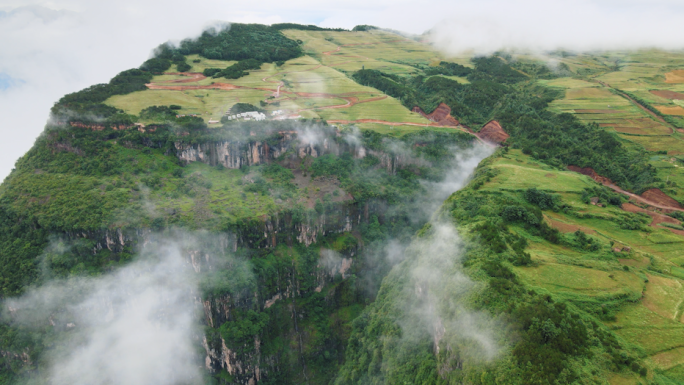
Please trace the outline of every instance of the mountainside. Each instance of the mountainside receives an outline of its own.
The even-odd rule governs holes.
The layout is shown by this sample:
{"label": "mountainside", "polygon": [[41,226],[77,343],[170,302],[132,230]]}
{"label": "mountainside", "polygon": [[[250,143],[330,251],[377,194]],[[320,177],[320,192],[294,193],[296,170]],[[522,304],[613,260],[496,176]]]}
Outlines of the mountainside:
{"label": "mountainside", "polygon": [[141,67],[120,72],[109,82],[67,95],[55,103],[44,132],[0,187],[0,294],[3,304],[0,326],[0,382],[11,384],[73,383],[78,384],[180,383],[249,384],[671,384],[684,382],[684,208],[683,83],[684,54],[656,51],[579,54],[557,51],[543,56],[501,52],[487,57],[449,57],[430,46],[428,34],[419,41],[366,25],[350,31],[288,24],[237,24],[174,44],[161,44]]}

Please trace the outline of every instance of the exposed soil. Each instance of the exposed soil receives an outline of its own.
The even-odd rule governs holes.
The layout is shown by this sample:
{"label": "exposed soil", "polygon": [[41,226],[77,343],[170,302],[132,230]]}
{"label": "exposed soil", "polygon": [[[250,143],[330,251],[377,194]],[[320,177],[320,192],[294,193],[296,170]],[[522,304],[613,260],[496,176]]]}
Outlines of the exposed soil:
{"label": "exposed soil", "polygon": [[670,197],[657,188],[653,188],[655,189],[650,189],[641,194],[641,197],[655,203],[659,204],[659,205],[682,209],[682,206],[674,199]]}
{"label": "exposed soil", "polygon": [[147,89],[160,90],[174,90],[178,91],[189,90],[210,89],[229,90],[244,88],[249,88],[247,87],[236,86],[228,83],[216,83],[208,85],[183,85],[173,86],[165,85],[157,83],[150,83],[146,84]]}
{"label": "exposed soil", "polygon": [[622,189],[609,179],[599,175],[592,168],[583,168],[571,165],[567,167],[571,171],[577,172],[589,176],[596,181],[612,189],[617,192],[628,196],[635,201],[641,203],[669,212],[674,211],[684,211],[684,208],[676,201],[668,196],[658,189],[652,189],[645,192],[640,196]]}
{"label": "exposed soil", "polygon": [[[636,213],[643,213],[649,215],[652,219],[650,226],[656,226],[661,223],[669,223],[677,225],[681,223],[674,218],[670,217],[666,215],[649,210],[639,207],[631,203],[625,203],[621,206],[624,211]],[[680,231],[673,229],[669,229],[675,231]]]}
{"label": "exposed soil", "polygon": [[674,100],[684,100],[684,94],[673,91],[665,90],[651,90],[650,93],[663,98]]}
{"label": "exposed soil", "polygon": [[666,78],[665,82],[671,84],[673,84],[684,83],[684,70],[675,70],[665,74],[665,78]]}
{"label": "exposed soil", "polygon": [[451,126],[455,127],[459,125],[459,121],[450,115],[451,109],[448,105],[444,103],[440,103],[436,109],[432,113],[428,114],[423,111],[420,107],[413,107],[412,111],[420,114],[429,120],[437,123],[442,126]]}
{"label": "exposed soil", "polygon": [[185,83],[201,81],[202,80],[207,78],[202,73],[184,72],[173,72],[169,73],[164,73],[167,75],[178,75],[190,77],[187,79],[181,79],[162,81],[159,83]]}
{"label": "exposed soil", "polygon": [[610,179],[603,177],[596,173],[593,169],[588,167],[582,168],[577,166],[571,165],[567,167],[571,171],[577,172],[581,174],[586,175],[598,182],[605,185],[610,185],[614,183]]}
{"label": "exposed soil", "polygon": [[683,116],[684,114],[684,109],[680,106],[655,106],[656,109],[662,113],[666,115],[674,115]]}
{"label": "exposed soil", "polygon": [[503,129],[498,121],[492,120],[486,124],[476,135],[481,139],[485,141],[493,143],[500,144],[506,141],[510,137]]}

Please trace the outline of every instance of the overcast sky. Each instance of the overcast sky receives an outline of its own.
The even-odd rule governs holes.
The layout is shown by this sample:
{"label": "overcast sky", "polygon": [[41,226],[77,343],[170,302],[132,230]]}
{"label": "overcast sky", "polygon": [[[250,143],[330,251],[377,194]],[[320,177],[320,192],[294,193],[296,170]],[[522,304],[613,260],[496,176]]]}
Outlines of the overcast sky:
{"label": "overcast sky", "polygon": [[0,179],[9,173],[17,159],[27,151],[42,131],[52,104],[63,95],[109,79],[122,70],[138,66],[149,57],[151,49],[163,42],[198,35],[202,29],[218,21],[271,23],[294,22],[324,26],[350,28],[358,24],[369,24],[416,33],[434,28],[440,47],[453,52],[471,48],[484,53],[504,47],[543,49],[566,48],[580,50],[617,47],[622,48],[658,47],[670,49],[684,48],[684,38],[681,33],[684,22],[684,0],[516,0],[442,0],[430,1],[386,0],[350,0],[340,1],[304,0],[263,0],[256,2],[216,0],[177,1],[169,0],[119,0],[115,1],[75,0],[32,1],[28,0],[0,0]]}

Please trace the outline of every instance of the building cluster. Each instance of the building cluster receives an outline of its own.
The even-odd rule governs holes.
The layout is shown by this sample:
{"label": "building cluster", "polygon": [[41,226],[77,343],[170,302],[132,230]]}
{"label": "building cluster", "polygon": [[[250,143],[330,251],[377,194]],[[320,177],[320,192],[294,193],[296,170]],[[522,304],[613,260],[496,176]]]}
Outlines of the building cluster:
{"label": "building cluster", "polygon": [[227,116],[228,120],[233,120],[242,118],[245,120],[252,120],[259,121],[264,120],[266,119],[266,115],[262,113],[255,111],[249,111],[251,112],[246,112],[233,115],[229,115]]}
{"label": "building cluster", "polygon": [[176,118],[179,118],[187,116],[193,117],[197,117],[200,115],[198,114],[178,114],[177,113]]}
{"label": "building cluster", "polygon": [[273,116],[281,115],[285,112],[282,110],[274,110],[276,111],[272,111],[271,114]]}

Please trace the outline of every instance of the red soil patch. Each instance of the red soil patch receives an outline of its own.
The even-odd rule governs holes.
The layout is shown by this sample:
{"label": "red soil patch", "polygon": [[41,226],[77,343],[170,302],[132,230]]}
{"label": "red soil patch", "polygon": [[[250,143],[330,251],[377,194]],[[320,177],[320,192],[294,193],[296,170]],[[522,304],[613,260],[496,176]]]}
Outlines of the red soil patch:
{"label": "red soil patch", "polygon": [[[633,200],[653,207],[654,208],[661,209],[666,212],[677,211],[684,211],[684,210],[679,203],[665,195],[662,191],[655,189],[649,190],[640,196],[622,189],[613,183],[610,179],[603,177],[598,174],[591,168],[583,168],[571,165],[567,168],[572,171],[577,172],[589,176],[596,181],[610,188],[619,193],[629,196]],[[671,218],[666,216],[664,217]]]}
{"label": "red soil patch", "polygon": [[[679,225],[680,223],[679,221],[672,217],[642,208],[635,205],[631,203],[625,203],[621,206],[624,211],[636,213],[643,213],[649,215],[652,219],[650,226],[655,226],[661,223],[669,223]],[[679,230],[669,229],[675,231]]]}
{"label": "red soil patch", "polygon": [[[327,120],[328,123],[343,124],[366,123],[375,123],[387,125],[402,126],[400,125],[419,126],[425,127],[426,125],[422,123],[406,122],[393,122],[381,120],[371,119],[360,119],[356,120]],[[427,124],[427,125],[431,127],[439,127],[439,125],[435,123]]]}
{"label": "red soil patch", "polygon": [[202,73],[180,72],[175,72],[171,73],[164,73],[167,75],[178,75],[190,77],[187,79],[182,79],[162,81],[161,83],[184,83],[200,81],[207,78]]}
{"label": "red soil patch", "polygon": [[596,173],[593,169],[588,167],[582,168],[577,166],[571,165],[567,167],[571,171],[577,172],[581,174],[586,175],[590,177],[596,181],[602,184],[614,184],[610,179],[603,177]]}
{"label": "red soil patch", "polygon": [[652,90],[649,92],[657,96],[668,99],[680,100],[684,100],[684,94],[672,91],[664,90]]}
{"label": "red soil patch", "polygon": [[430,114],[425,113],[420,107],[413,107],[412,111],[420,114],[426,118],[432,121],[437,123],[442,126],[451,126],[455,127],[459,125],[459,121],[450,115],[451,109],[448,105],[444,103],[440,103],[438,107]]}
{"label": "red soil patch", "polygon": [[498,121],[492,120],[486,124],[477,134],[479,138],[485,141],[494,143],[499,144],[504,142],[510,137],[503,129]]}
{"label": "red soil patch", "polygon": [[247,88],[225,83],[215,83],[210,85],[182,86],[171,86],[163,85],[156,83],[150,83],[145,85],[148,89],[159,90],[175,90],[179,91],[188,90],[210,89],[229,90],[243,88]]}
{"label": "red soil patch", "polygon": [[641,194],[643,198],[656,203],[662,206],[670,206],[670,207],[682,209],[682,207],[679,202],[668,196],[660,190],[656,188],[650,189]]}

